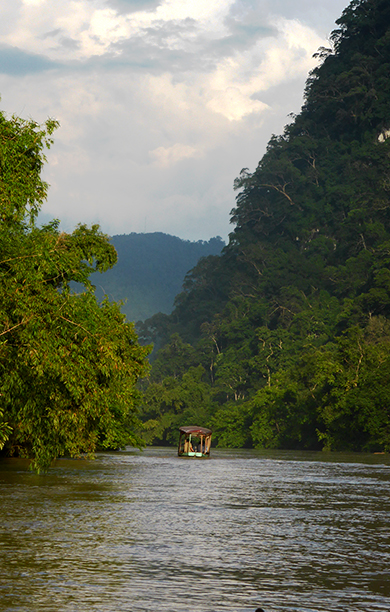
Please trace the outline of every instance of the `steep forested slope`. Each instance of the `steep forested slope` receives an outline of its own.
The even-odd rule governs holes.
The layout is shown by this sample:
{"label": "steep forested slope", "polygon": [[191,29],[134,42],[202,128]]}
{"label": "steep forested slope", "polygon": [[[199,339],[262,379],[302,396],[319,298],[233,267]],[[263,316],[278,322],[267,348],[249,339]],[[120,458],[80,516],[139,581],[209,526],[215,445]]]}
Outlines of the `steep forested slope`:
{"label": "steep forested slope", "polygon": [[125,301],[121,309],[130,321],[143,320],[157,312],[168,313],[172,311],[175,296],[181,291],[185,274],[197,263],[200,258],[210,255],[219,255],[223,247],[224,243],[220,237],[213,238],[208,241],[191,242],[159,232],[140,234],[135,233],[113,236],[110,241],[117,251],[118,257],[117,265],[102,275],[95,274],[90,278],[96,286],[96,295],[101,299],[105,293],[112,299]]}
{"label": "steep forested slope", "polygon": [[183,293],[177,297],[175,310],[168,319],[147,321],[142,331],[146,336],[175,334],[161,351],[154,364],[152,378],[146,390],[144,416],[152,440],[171,440],[178,424],[196,421],[215,429],[219,444],[234,446],[246,445],[365,450],[390,450],[390,318],[390,3],[386,0],[353,0],[337,22],[338,28],[330,35],[331,48],[318,51],[320,63],[307,80],[304,106],[281,136],[273,136],[255,172],[244,169],[234,184],[239,194],[230,218],[235,227],[221,257],[205,259],[187,275]]}

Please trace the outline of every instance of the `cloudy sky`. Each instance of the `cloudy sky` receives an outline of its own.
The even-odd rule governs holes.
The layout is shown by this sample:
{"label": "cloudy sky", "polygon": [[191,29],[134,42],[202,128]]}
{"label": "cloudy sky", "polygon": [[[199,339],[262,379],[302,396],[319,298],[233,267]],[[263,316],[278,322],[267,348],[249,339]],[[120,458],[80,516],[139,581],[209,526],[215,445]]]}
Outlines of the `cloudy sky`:
{"label": "cloudy sky", "polygon": [[190,240],[207,239],[220,234],[225,240],[231,228],[228,215],[234,204],[233,180],[245,166],[254,171],[272,133],[280,133],[287,122],[289,112],[299,112],[307,73],[316,64],[312,57],[319,46],[325,45],[336,20],[347,5],[347,0],[2,0],[0,12],[0,90],[2,111],[43,122],[48,116],[59,119],[61,127],[55,134],[55,143],[48,155],[45,178],[51,185],[48,201],[44,208],[45,218],[61,218],[63,230],[71,231],[78,222],[97,223],[109,234],[162,231]]}

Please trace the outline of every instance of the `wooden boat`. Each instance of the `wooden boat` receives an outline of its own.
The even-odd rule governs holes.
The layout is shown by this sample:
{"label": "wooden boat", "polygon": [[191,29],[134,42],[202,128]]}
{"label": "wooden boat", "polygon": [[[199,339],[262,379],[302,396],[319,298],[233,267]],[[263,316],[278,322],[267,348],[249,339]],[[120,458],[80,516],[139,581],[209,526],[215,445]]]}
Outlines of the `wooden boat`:
{"label": "wooden boat", "polygon": [[178,449],[178,456],[201,458],[210,457],[210,451],[212,430],[206,428],[195,426],[187,426],[179,428],[180,435]]}

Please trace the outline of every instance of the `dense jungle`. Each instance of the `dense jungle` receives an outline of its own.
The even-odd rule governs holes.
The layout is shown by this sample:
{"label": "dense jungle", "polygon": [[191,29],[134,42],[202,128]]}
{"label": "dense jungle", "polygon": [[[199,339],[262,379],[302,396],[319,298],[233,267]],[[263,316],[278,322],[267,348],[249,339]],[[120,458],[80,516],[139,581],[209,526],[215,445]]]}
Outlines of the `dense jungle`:
{"label": "dense jungle", "polygon": [[320,48],[317,54],[319,63],[307,80],[303,107],[280,136],[273,135],[254,173],[244,168],[235,182],[237,198],[230,218],[234,228],[221,255],[203,258],[187,275],[171,315],[155,315],[137,327],[142,341],[164,344],[154,355],[150,378],[142,384],[144,393],[142,418],[148,443],[169,444],[176,441],[177,426],[196,423],[213,429],[217,445],[228,447],[345,450],[379,452],[390,451],[390,267],[390,4],[385,0],[353,0],[343,13],[331,35],[329,48]]}

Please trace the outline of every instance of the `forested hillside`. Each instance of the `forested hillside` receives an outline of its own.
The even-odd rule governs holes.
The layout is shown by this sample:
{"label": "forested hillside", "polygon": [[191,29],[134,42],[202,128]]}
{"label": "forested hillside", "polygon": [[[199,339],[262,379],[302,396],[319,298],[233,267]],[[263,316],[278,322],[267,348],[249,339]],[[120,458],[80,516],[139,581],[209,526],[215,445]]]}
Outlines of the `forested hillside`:
{"label": "forested hillside", "polygon": [[156,358],[149,383],[145,387],[143,417],[150,441],[161,443],[175,441],[177,426],[195,423],[213,428],[218,445],[380,451],[390,451],[390,17],[389,0],[353,0],[343,13],[330,37],[330,48],[318,50],[319,66],[308,76],[304,106],[280,136],[271,136],[266,152],[253,173],[244,168],[236,181],[237,199],[230,216],[234,229],[221,256],[205,258],[187,275],[183,292],[176,298],[175,309],[169,317],[151,317],[140,330],[146,339],[158,338],[166,343]]}
{"label": "forested hillside", "polygon": [[219,255],[225,244],[220,237],[213,238],[208,241],[199,241],[193,242],[185,240],[159,232],[140,234],[135,233],[113,236],[110,241],[117,251],[118,259],[117,264],[103,274],[96,273],[91,276],[91,282],[96,285],[96,295],[101,300],[105,294],[115,301],[123,301],[122,310],[129,321],[135,321],[144,320],[158,312],[169,314],[172,311],[175,297],[181,290],[184,278],[187,272],[194,267],[200,258],[210,255]]}

